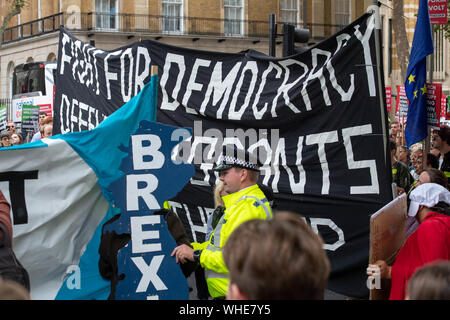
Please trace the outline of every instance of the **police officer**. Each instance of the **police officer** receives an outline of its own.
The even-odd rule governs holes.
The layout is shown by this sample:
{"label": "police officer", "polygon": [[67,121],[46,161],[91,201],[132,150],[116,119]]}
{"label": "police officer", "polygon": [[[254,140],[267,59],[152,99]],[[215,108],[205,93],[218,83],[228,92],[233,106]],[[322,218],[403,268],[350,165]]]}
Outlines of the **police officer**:
{"label": "police officer", "polygon": [[203,243],[192,243],[193,248],[186,245],[181,245],[175,248],[171,255],[176,257],[176,262],[198,261],[205,270],[205,274],[208,290],[212,298],[220,299],[226,296],[229,281],[228,276],[228,270],[224,262],[222,254],[222,250],[227,240],[233,231],[241,224],[246,221],[253,219],[268,219],[272,218],[272,211],[269,202],[257,184],[259,173],[259,166],[249,153],[239,150],[235,146],[230,148],[225,148],[217,166],[212,169],[220,173],[220,179],[223,183],[227,195],[222,197],[225,205],[225,211],[217,223],[209,239]]}

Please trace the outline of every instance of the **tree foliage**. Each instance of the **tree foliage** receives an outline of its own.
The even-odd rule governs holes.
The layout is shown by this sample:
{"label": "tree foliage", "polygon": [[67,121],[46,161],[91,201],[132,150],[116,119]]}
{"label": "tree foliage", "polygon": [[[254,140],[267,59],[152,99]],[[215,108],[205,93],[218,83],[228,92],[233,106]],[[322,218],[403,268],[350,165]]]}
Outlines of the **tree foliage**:
{"label": "tree foliage", "polygon": [[0,45],[3,41],[3,34],[8,24],[12,18],[16,15],[20,14],[22,9],[29,4],[29,1],[25,0],[6,0],[10,5],[9,11],[8,12],[4,18],[1,25],[0,30]]}

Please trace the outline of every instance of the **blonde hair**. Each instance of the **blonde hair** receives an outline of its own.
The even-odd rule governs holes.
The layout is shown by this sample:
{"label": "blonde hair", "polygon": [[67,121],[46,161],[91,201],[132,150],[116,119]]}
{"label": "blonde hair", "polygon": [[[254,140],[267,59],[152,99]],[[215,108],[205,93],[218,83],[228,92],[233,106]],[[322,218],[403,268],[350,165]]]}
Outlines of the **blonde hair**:
{"label": "blonde hair", "polygon": [[222,181],[221,181],[215,186],[214,191],[214,207],[216,208],[219,206],[224,206],[224,203],[221,197],[222,196],[222,192],[224,192],[224,186]]}

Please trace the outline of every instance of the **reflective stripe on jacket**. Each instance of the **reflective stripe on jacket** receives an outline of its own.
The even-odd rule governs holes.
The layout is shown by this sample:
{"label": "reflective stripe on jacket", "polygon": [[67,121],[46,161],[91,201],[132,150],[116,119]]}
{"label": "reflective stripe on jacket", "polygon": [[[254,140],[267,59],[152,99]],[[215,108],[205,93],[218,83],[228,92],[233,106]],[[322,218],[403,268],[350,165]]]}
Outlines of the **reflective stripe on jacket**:
{"label": "reflective stripe on jacket", "polygon": [[206,280],[210,294],[213,298],[218,297],[225,296],[228,285],[228,270],[225,265],[222,254],[222,250],[227,240],[233,231],[241,224],[246,221],[253,219],[268,219],[272,218],[272,212],[269,203],[264,194],[257,185],[249,187],[232,194],[222,197],[225,204],[225,213],[220,219],[210,238],[206,243],[200,244],[195,244],[193,248],[203,249],[200,259],[200,264],[205,270],[205,274]]}

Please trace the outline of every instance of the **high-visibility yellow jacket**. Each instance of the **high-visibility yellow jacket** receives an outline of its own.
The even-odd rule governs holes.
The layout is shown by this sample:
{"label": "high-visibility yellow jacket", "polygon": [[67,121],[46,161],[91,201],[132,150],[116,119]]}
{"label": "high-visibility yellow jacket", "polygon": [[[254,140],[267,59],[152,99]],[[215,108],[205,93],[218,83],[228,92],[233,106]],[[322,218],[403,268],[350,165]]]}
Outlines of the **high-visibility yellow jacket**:
{"label": "high-visibility yellow jacket", "polygon": [[222,250],[227,240],[233,231],[241,224],[246,221],[253,219],[268,219],[272,218],[272,212],[269,203],[264,194],[257,185],[249,187],[232,194],[222,197],[225,205],[225,212],[219,221],[212,233],[209,240],[203,243],[192,243],[194,250],[202,250],[200,257],[200,264],[205,270],[205,275],[208,288],[210,294],[213,298],[225,296],[227,291],[229,279],[228,278],[228,270],[224,262],[222,254]]}

